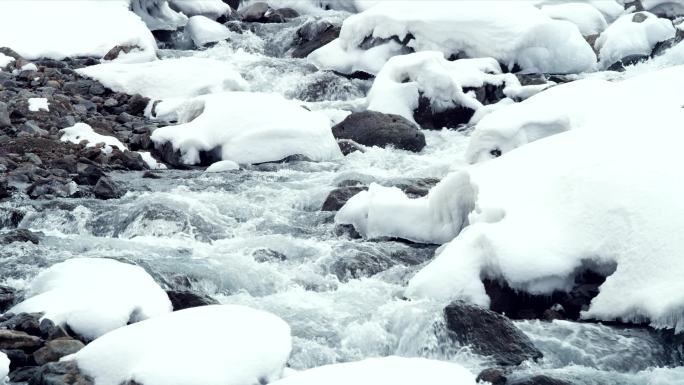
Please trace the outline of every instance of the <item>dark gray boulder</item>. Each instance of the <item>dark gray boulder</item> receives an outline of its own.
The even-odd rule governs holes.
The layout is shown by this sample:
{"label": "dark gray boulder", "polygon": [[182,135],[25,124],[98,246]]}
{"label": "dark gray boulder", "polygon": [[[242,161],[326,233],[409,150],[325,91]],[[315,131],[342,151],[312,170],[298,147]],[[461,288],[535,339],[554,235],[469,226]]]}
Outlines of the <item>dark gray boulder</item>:
{"label": "dark gray boulder", "polygon": [[338,38],[341,30],[341,25],[336,25],[324,20],[319,21],[312,21],[305,24],[297,31],[293,50],[291,56],[297,58],[303,58],[307,56],[312,52]]}
{"label": "dark gray boulder", "polygon": [[93,189],[94,196],[100,199],[106,200],[111,199],[117,199],[124,195],[124,193],[121,188],[117,185],[109,177],[103,176],[98,180]]}
{"label": "dark gray boulder", "polygon": [[73,361],[68,361],[66,362],[56,362],[47,364],[42,366],[32,373],[32,376],[29,381],[29,385],[94,385],[93,380],[79,371],[77,364]]}
{"label": "dark gray boulder", "polygon": [[167,290],[166,292],[172,304],[174,312],[175,311],[202,306],[218,304],[216,300],[207,295],[191,290]]}
{"label": "dark gray boulder", "polygon": [[17,242],[29,242],[34,244],[38,244],[40,240],[39,233],[32,232],[26,229],[15,229],[8,232],[0,234],[0,245],[5,245]]}
{"label": "dark gray boulder", "polygon": [[0,284],[0,314],[3,313],[11,307],[15,302],[17,298],[17,294],[16,290],[10,287],[2,286]]}
{"label": "dark gray boulder", "polygon": [[416,152],[422,151],[426,144],[424,135],[415,124],[400,116],[371,111],[364,111],[366,112],[352,113],[343,121],[332,128],[333,134],[336,139],[351,140],[365,146],[372,146],[385,147],[392,146],[396,148]]}
{"label": "dark gray boulder", "polygon": [[491,357],[497,365],[507,366],[518,365],[527,360],[531,359],[535,360],[541,358],[542,354],[525,334],[514,325],[511,320],[502,315],[481,307],[461,301],[455,301],[444,309],[447,330],[451,339],[459,344],[471,346],[474,352]]}
{"label": "dark gray boulder", "polygon": [[362,191],[369,189],[365,186],[345,186],[336,188],[330,192],[323,204],[321,211],[337,211],[344,206],[345,203],[355,195]]}
{"label": "dark gray boulder", "polygon": [[83,342],[70,338],[61,338],[46,342],[45,346],[44,346],[33,353],[34,360],[39,365],[43,365],[50,362],[56,362],[61,358],[79,351],[85,346]]}

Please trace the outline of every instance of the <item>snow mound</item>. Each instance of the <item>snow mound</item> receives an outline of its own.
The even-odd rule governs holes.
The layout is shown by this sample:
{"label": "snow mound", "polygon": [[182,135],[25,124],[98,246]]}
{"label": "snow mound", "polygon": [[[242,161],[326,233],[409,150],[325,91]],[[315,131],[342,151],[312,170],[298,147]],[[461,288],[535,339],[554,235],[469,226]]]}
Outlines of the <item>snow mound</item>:
{"label": "snow mound", "polygon": [[207,44],[222,41],[229,37],[231,33],[229,29],[225,26],[204,16],[193,16],[188,21],[185,30],[189,35],[196,47],[201,47]]}
{"label": "snow mound", "polygon": [[169,5],[168,0],[95,0],[98,1],[118,1],[122,2],[140,17],[145,23],[150,30],[168,30],[173,31],[183,26],[187,23],[187,16],[174,11]]}
{"label": "snow mound", "polygon": [[240,164],[250,164],[277,161],[293,155],[302,155],[314,161],[326,161],[341,158],[341,153],[331,131],[330,121],[324,114],[308,111],[295,102],[274,94],[239,92],[228,92],[197,97],[181,103],[174,102],[160,103],[159,110],[174,113],[179,125],[160,128],[154,131],[151,138],[158,146],[170,141],[175,150],[180,150],[184,164],[198,164],[200,160],[199,152],[218,150],[222,160],[231,160]]}
{"label": "snow mound", "polygon": [[351,384],[364,385],[412,385],[416,384],[431,385],[476,385],[475,376],[466,369],[456,363],[420,358],[408,358],[391,356],[380,358],[371,358],[361,361],[329,365],[323,366],[292,374],[281,380],[274,382],[273,385],[347,385]]}
{"label": "snow mound", "polygon": [[0,71],[11,63],[15,61],[15,59],[2,53],[0,53]]}
{"label": "snow mound", "polygon": [[520,89],[520,84],[514,74],[502,74],[499,64],[492,58],[472,59],[464,59],[453,61],[446,60],[441,52],[425,51],[391,58],[377,75],[368,96],[369,105],[368,109],[389,114],[400,115],[415,123],[413,112],[419,105],[419,97],[423,96],[430,100],[433,112],[441,112],[450,108],[463,107],[476,111],[484,105],[471,93],[467,92],[464,88],[478,88],[488,85],[508,87],[511,94]]}
{"label": "snow mound", "polygon": [[216,19],[231,12],[230,6],[221,0],[194,0],[190,1],[186,0],[169,0],[170,7],[176,10],[191,18],[194,16],[204,16],[214,19]]}
{"label": "snow mound", "polygon": [[67,325],[78,334],[88,339],[94,339],[110,331],[134,322],[161,315],[171,311],[171,304],[166,294],[145,270],[137,266],[126,264],[109,259],[75,258],[54,265],[41,273],[33,280],[26,294],[26,300],[9,310],[14,313],[44,312],[44,317],[58,324]]}
{"label": "snow mound", "polygon": [[240,91],[248,89],[248,84],[230,65],[214,59],[185,57],[184,58],[161,60],[145,63],[126,64],[120,63],[108,63],[92,66],[77,70],[80,74],[97,80],[107,87],[115,91],[130,94],[140,94],[146,97],[153,99],[184,98],[225,91]]}
{"label": "snow mound", "polygon": [[152,60],[156,55],[156,42],[150,31],[137,15],[130,11],[126,1],[83,1],[67,0],[61,1],[39,0],[30,1],[18,0],[0,0],[0,15],[12,15],[4,18],[0,24],[0,46],[10,47],[27,59],[34,59],[44,57],[55,59],[62,59],[66,57],[85,56],[103,57],[109,50],[118,45],[127,46],[137,46],[143,51],[136,55],[138,60]]}
{"label": "snow mound", "polygon": [[535,140],[579,127],[591,121],[603,121],[607,124],[614,124],[612,120],[631,110],[653,115],[661,109],[676,110],[684,106],[684,96],[680,91],[684,85],[684,66],[680,65],[644,74],[617,82],[610,82],[592,77],[553,87],[516,104],[510,104],[493,111],[480,120],[475,127],[466,154],[466,160],[471,163],[488,160]]}
{"label": "snow mound", "polygon": [[76,361],[80,370],[92,377],[97,385],[116,385],[133,382],[148,385],[229,385],[264,384],[280,378],[291,350],[290,327],[282,320],[271,313],[235,305],[215,305],[187,309],[160,316],[115,330],[97,339],[70,358]]}
{"label": "snow mound", "polygon": [[596,48],[599,52],[599,66],[605,69],[624,58],[634,55],[642,55],[649,56],[657,43],[673,38],[676,32],[671,20],[659,18],[648,12],[639,12],[622,16],[613,23],[600,35],[595,44]]}
{"label": "snow mound", "polygon": [[111,153],[112,147],[116,147],[122,151],[127,150],[127,147],[118,139],[114,137],[102,135],[95,132],[89,124],[81,123],[77,123],[73,126],[60,130],[62,133],[60,140],[64,142],[69,142],[78,144],[85,140],[87,142],[86,147],[94,147],[101,143],[105,145],[102,151],[106,153]]}
{"label": "snow mound", "polygon": [[47,99],[45,98],[30,98],[28,99],[29,107],[29,111],[33,112],[37,112],[42,110],[44,111],[48,111],[49,113],[49,104]]}
{"label": "snow mound", "polygon": [[224,160],[226,161],[221,161],[214,163],[208,167],[205,171],[207,173],[218,173],[222,172],[239,170],[239,164],[229,160]]}
{"label": "snow mound", "polygon": [[569,290],[575,274],[585,268],[618,267],[608,278],[582,317],[602,320],[649,321],[653,327],[669,327],[681,331],[684,326],[684,281],[679,279],[684,271],[684,240],[681,236],[684,186],[681,164],[684,158],[679,148],[684,136],[680,126],[684,113],[680,111],[654,115],[632,114],[616,120],[608,127],[595,125],[549,137],[522,147],[499,158],[464,170],[477,190],[476,207],[469,215],[470,225],[445,247],[439,256],[410,281],[405,294],[412,298],[427,297],[447,302],[458,297],[485,306],[489,303],[481,278],[502,279],[514,289],[536,294],[549,294],[554,290]]}
{"label": "snow mound", "polygon": [[569,22],[550,18],[528,1],[443,1],[427,0],[423,1],[382,1],[363,12],[352,16],[344,21],[339,39],[332,42],[309,55],[308,60],[321,69],[329,69],[344,73],[363,71],[375,74],[390,57],[403,53],[408,49],[417,51],[436,50],[443,52],[445,56],[458,55],[474,58],[491,57],[511,67],[515,64],[530,72],[575,73],[594,69],[596,56],[575,25]]}
{"label": "snow mound", "polygon": [[597,35],[604,31],[608,25],[605,16],[596,8],[588,3],[582,3],[578,2],[574,3],[564,3],[544,5],[541,8],[542,12],[549,16],[550,18],[558,20],[566,20],[576,25],[579,29],[583,36]]}
{"label": "snow mound", "polygon": [[9,373],[10,361],[8,357],[2,352],[0,352],[0,385],[3,385],[7,383],[7,376]]}

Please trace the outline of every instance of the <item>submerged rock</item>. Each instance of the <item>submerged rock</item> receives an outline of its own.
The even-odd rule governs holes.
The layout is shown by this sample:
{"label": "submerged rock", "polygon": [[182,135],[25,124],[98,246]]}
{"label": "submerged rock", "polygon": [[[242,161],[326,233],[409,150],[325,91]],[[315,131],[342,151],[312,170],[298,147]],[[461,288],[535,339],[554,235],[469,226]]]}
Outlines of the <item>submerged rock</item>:
{"label": "submerged rock", "polygon": [[0,285],[0,314],[4,312],[8,309],[14,304],[16,300],[17,294],[16,290],[10,287]]}
{"label": "submerged rock", "polygon": [[504,316],[484,308],[461,301],[455,301],[444,309],[447,329],[452,340],[463,345],[469,345],[477,353],[482,355],[491,356],[496,364],[505,366],[518,365],[527,360],[535,360],[541,358],[542,354],[525,334],[514,325],[509,319]]}
{"label": "submerged rock", "polygon": [[190,308],[218,304],[216,300],[207,295],[191,290],[167,290],[166,292],[173,306],[173,310],[176,311]]}
{"label": "submerged rock", "polygon": [[336,139],[342,139],[351,140],[362,145],[384,147],[392,146],[396,148],[414,152],[419,152],[425,147],[426,143],[424,134],[412,123],[403,117],[396,115],[391,115],[373,111],[364,111],[366,112],[352,113],[343,121],[332,128],[333,134]]}
{"label": "submerged rock", "polygon": [[0,233],[0,245],[5,245],[17,242],[29,242],[34,244],[38,244],[40,240],[39,233],[32,232],[26,229],[17,229],[4,233]]}

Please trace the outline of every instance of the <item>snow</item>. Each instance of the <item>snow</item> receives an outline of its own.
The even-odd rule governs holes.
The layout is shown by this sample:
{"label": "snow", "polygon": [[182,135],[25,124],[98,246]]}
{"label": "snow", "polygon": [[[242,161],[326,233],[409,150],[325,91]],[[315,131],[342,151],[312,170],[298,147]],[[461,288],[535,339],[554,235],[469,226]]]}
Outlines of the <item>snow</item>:
{"label": "snow", "polygon": [[190,1],[184,0],[169,0],[169,3],[172,9],[175,9],[189,17],[197,16],[199,15],[209,17],[216,19],[231,12],[230,11],[230,6],[221,0],[194,0]]}
{"label": "snow", "polygon": [[14,313],[29,312],[44,312],[44,317],[60,325],[67,325],[78,334],[90,340],[94,339],[110,331],[134,322],[161,315],[171,311],[171,304],[166,294],[145,270],[140,267],[104,258],[74,258],[54,265],[39,274],[31,283],[26,294],[26,299],[9,310]]}
{"label": "snow", "polygon": [[675,17],[684,15],[684,5],[678,0],[640,0],[645,10],[650,11],[657,14],[662,14],[669,17]]}
{"label": "snow", "polygon": [[416,384],[431,385],[476,385],[475,376],[466,369],[456,363],[420,358],[408,358],[391,356],[380,358],[370,358],[362,361],[337,364],[323,366],[292,374],[281,380],[274,382],[273,385],[347,385],[351,384],[364,385],[412,385]]}
{"label": "snow", "polygon": [[111,153],[112,147],[116,147],[121,151],[127,150],[127,147],[115,137],[102,135],[95,132],[89,124],[81,123],[77,123],[73,126],[60,130],[62,133],[60,140],[64,142],[69,142],[78,144],[85,140],[87,142],[86,147],[94,147],[102,142],[106,146],[101,150],[106,153]]}
{"label": "snow", "polygon": [[583,36],[589,36],[599,34],[605,30],[608,24],[603,14],[595,7],[588,3],[581,3],[566,3],[543,5],[540,10],[553,19],[560,20],[565,20],[573,23],[578,27]]}
{"label": "snow", "polygon": [[[660,18],[648,12],[637,12],[639,13],[623,15],[606,29],[599,37],[596,41],[595,45],[599,53],[599,63],[600,67],[605,69],[622,59],[631,55],[650,55],[653,49],[657,43],[667,40],[675,36],[675,28],[670,20]],[[641,22],[635,22],[634,18],[640,15],[647,18]]]}
{"label": "snow", "polygon": [[2,385],[6,384],[7,380],[7,376],[9,372],[10,361],[6,354],[2,352],[0,352],[0,385]]}
{"label": "snow", "polygon": [[23,71],[38,71],[38,67],[33,63],[28,63],[24,65],[23,65],[20,70]]}
{"label": "snow", "polygon": [[[684,241],[680,234],[684,219],[679,213],[684,209],[680,198],[684,192],[681,164],[683,155],[678,149],[684,135],[678,124],[684,116],[681,110],[654,114],[635,113],[616,118],[613,125],[593,123],[586,127],[549,137],[527,145],[493,160],[456,172],[464,179],[469,178],[478,195],[469,203],[477,208],[469,213],[469,226],[444,248],[440,255],[410,281],[405,294],[411,298],[430,298],[443,301],[460,298],[485,306],[489,303],[481,278],[502,279],[514,289],[536,294],[549,294],[554,290],[568,290],[575,276],[584,266],[610,270],[615,264],[618,268],[608,277],[583,317],[601,320],[648,321],[655,327],[669,327],[681,331],[684,326],[684,282],[679,278],[684,270]],[[455,197],[451,200],[471,200],[471,196]]]}
{"label": "snow", "polygon": [[180,125],[163,127],[154,131],[152,138],[156,145],[171,141],[174,148],[181,151],[185,164],[196,164],[200,162],[199,151],[209,151],[219,148],[222,160],[231,160],[240,164],[250,164],[281,160],[292,155],[303,155],[314,161],[326,161],[341,158],[341,153],[332,133],[329,119],[323,114],[306,110],[295,102],[274,94],[239,92],[231,92],[201,96],[187,100],[182,103],[172,102],[159,104],[159,111],[174,112]]}
{"label": "snow", "polygon": [[13,16],[4,18],[0,26],[0,46],[10,47],[26,59],[34,59],[42,57],[56,59],[62,59],[66,57],[85,56],[103,57],[110,49],[118,45],[139,46],[142,50],[138,60],[152,60],[156,54],[156,41],[142,20],[128,9],[128,1],[85,1],[67,0],[61,1],[39,0],[32,1],[14,0],[0,1],[0,14]]}
{"label": "snow", "polygon": [[29,111],[33,112],[37,112],[42,110],[45,111],[49,111],[49,107],[47,98],[30,98],[28,99],[29,105]]}
{"label": "snow", "polygon": [[124,64],[120,63],[108,63],[91,66],[76,71],[80,74],[97,80],[105,86],[115,91],[130,94],[140,94],[146,97],[153,99],[184,98],[225,91],[239,91],[248,89],[248,85],[242,77],[229,64],[213,59],[187,57],[174,59],[161,60],[145,63]]}
{"label": "snow", "polygon": [[141,156],[143,160],[147,165],[149,169],[154,170],[160,170],[168,168],[164,164],[159,162],[154,158],[152,156],[149,152],[138,151],[138,152]]}
{"label": "snow", "polygon": [[189,35],[196,47],[201,47],[209,43],[216,43],[229,37],[231,33],[229,29],[223,25],[204,16],[193,16],[188,21],[185,30]]}
{"label": "snow", "polygon": [[0,52],[0,71],[11,63],[15,61],[15,59]]}
{"label": "snow", "polygon": [[221,161],[214,163],[208,167],[205,171],[207,173],[218,173],[222,172],[239,170],[239,164],[236,163],[230,160],[224,160],[226,161]]}
{"label": "snow", "polygon": [[97,385],[115,385],[132,382],[148,385],[237,385],[267,383],[280,378],[291,350],[290,326],[273,314],[238,305],[211,305],[183,310],[160,316],[115,330],[92,342],[69,359],[75,360],[82,371],[93,378]]}
{"label": "snow", "polygon": [[564,20],[553,20],[529,2],[521,1],[466,1],[450,2],[427,0],[418,2],[396,1],[383,1],[361,13],[352,16],[344,21],[339,39],[312,53],[307,59],[319,68],[348,73],[361,70],[375,74],[389,57],[399,54],[397,40],[381,44],[371,61],[360,46],[369,35],[380,40],[396,37],[400,41],[412,35],[408,46],[416,51],[439,50],[447,56],[462,53],[469,57],[492,57],[511,67],[515,62],[527,71],[559,73],[574,73],[594,69],[596,56],[575,25]]}
{"label": "snow", "polygon": [[439,112],[459,105],[476,111],[484,105],[473,95],[463,91],[465,87],[479,88],[488,85],[509,85],[520,88],[520,84],[514,74],[502,74],[499,64],[495,60],[490,58],[447,61],[441,52],[427,51],[391,58],[377,75],[368,96],[369,105],[368,109],[385,113],[400,115],[415,123],[412,112],[418,107],[420,94],[428,98],[434,111]]}
{"label": "snow", "polygon": [[647,114],[656,114],[658,110],[665,109],[678,110],[684,103],[684,96],[680,91],[684,85],[684,66],[680,65],[647,73],[617,82],[610,82],[597,78],[589,78],[555,86],[519,103],[506,105],[493,111],[481,119],[475,126],[466,155],[466,160],[471,163],[480,162],[493,158],[492,152],[504,153],[528,143],[550,135],[580,127],[590,121],[603,121],[607,124],[614,124],[613,119],[622,115],[628,110],[637,110]]}

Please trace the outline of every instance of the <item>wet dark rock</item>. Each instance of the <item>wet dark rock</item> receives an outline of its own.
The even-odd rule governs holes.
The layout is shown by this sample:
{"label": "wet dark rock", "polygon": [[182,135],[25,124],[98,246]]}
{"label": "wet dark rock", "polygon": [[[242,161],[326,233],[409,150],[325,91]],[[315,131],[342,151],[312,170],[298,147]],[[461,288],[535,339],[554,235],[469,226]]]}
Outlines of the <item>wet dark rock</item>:
{"label": "wet dark rock", "polygon": [[24,332],[36,336],[40,336],[41,334],[40,323],[41,313],[20,313],[18,314],[11,314],[5,315],[5,320],[0,321],[0,329],[5,329]]}
{"label": "wet dark rock", "polygon": [[142,115],[144,112],[146,107],[150,100],[150,99],[137,94],[131,97],[128,102],[128,113],[132,115]]}
{"label": "wet dark rock", "polygon": [[65,180],[60,180],[59,178],[51,177],[45,179],[39,180],[31,185],[27,190],[29,197],[33,199],[51,199],[57,197],[68,197],[74,194],[76,188],[75,183]]}
{"label": "wet dark rock", "polygon": [[41,320],[39,326],[40,330],[40,334],[44,339],[51,340],[60,338],[69,337],[69,333],[65,329],[65,328],[59,325],[55,325],[53,321],[46,318]]}
{"label": "wet dark rock", "polygon": [[35,365],[32,355],[28,354],[22,350],[18,349],[13,349],[9,350],[3,350],[3,354],[4,352],[10,360],[10,372],[22,367],[30,365]]}
{"label": "wet dark rock", "polygon": [[557,379],[543,375],[538,375],[529,378],[516,380],[514,381],[510,381],[505,384],[509,385],[573,385],[572,383],[562,380]]}
{"label": "wet dark rock", "polygon": [[626,67],[647,61],[651,57],[648,55],[634,54],[636,55],[630,55],[621,59],[618,62],[614,63],[607,68],[608,71],[614,71],[621,72],[625,71]]}
{"label": "wet dark rock", "polygon": [[414,247],[403,246],[399,248],[380,248],[375,245],[354,244],[334,249],[332,257],[336,260],[330,265],[330,270],[341,282],[345,282],[351,279],[355,279],[373,276],[377,274],[399,265],[406,266],[416,266],[430,259],[434,256],[435,247],[422,245]]}
{"label": "wet dark rock", "polygon": [[305,24],[297,31],[293,50],[291,56],[297,58],[304,58],[317,49],[329,43],[339,37],[341,26],[339,25],[335,25],[327,21],[321,20],[323,21],[312,21]]}
{"label": "wet dark rock", "polygon": [[151,171],[147,171],[143,173],[142,178],[149,179],[159,179],[163,177]]}
{"label": "wet dark rock", "polygon": [[166,292],[173,306],[173,310],[175,311],[202,306],[218,304],[216,300],[207,295],[191,290],[167,290]]}
{"label": "wet dark rock", "polygon": [[29,385],[94,385],[93,380],[79,371],[77,364],[73,361],[68,361],[66,362],[61,362],[49,363],[40,367],[29,381]]}
{"label": "wet dark rock", "polygon": [[385,114],[373,111],[367,111],[359,113],[352,113],[343,121],[332,128],[333,134],[337,139],[345,139],[353,141],[366,146],[374,146],[383,147],[392,146],[396,148],[416,152],[422,151],[426,144],[424,134],[412,123],[403,117],[396,115]]}
{"label": "wet dark rock", "polygon": [[5,312],[12,306],[13,306],[17,298],[17,294],[16,290],[10,287],[0,285],[0,314]]}
{"label": "wet dark rock", "polygon": [[39,233],[32,232],[26,229],[15,229],[8,232],[0,233],[0,245],[5,245],[17,242],[30,242],[34,244],[38,244],[40,240]]}
{"label": "wet dark rock", "polygon": [[89,164],[79,163],[78,168],[78,174],[75,179],[76,182],[81,185],[95,185],[101,177],[105,175],[101,168]]}
{"label": "wet dark rock", "polygon": [[68,355],[73,354],[81,350],[85,345],[81,341],[69,338],[61,338],[46,342],[45,346],[44,346],[33,353],[34,360],[39,365],[43,365],[50,362],[56,362],[61,358]]}
{"label": "wet dark rock", "polygon": [[6,179],[0,179],[0,200],[4,199],[9,198],[11,197],[13,192],[13,188],[11,187]]}
{"label": "wet dark rock", "polygon": [[369,189],[365,186],[346,186],[337,188],[331,191],[322,206],[321,211],[338,211],[347,201],[360,192]]}
{"label": "wet dark rock", "polygon": [[424,129],[429,129],[440,130],[445,127],[451,128],[455,128],[461,125],[468,123],[476,111],[466,107],[455,105],[452,107],[438,112],[434,110],[429,99],[420,95],[419,100],[419,105],[414,111],[414,120]]}
{"label": "wet dark rock", "polygon": [[180,150],[173,148],[172,142],[164,142],[164,143],[155,147],[155,154],[165,163],[174,167],[181,167],[184,165],[182,161],[182,156]]}
{"label": "wet dark rock", "polygon": [[287,261],[287,256],[280,252],[270,249],[264,248],[255,250],[252,254],[254,260],[261,263],[279,261]]}
{"label": "wet dark rock", "polygon": [[131,46],[127,46],[117,45],[107,52],[103,59],[108,61],[113,60],[119,57],[122,53],[127,54],[135,50],[142,50],[139,46],[135,45]]}
{"label": "wet dark rock", "polygon": [[469,345],[477,353],[482,355],[491,356],[496,364],[505,366],[518,365],[527,360],[531,359],[535,360],[541,358],[542,354],[525,334],[514,325],[511,320],[497,313],[481,307],[461,301],[455,301],[444,309],[447,329],[451,338],[456,342],[462,345]]}
{"label": "wet dark rock", "polygon": [[632,21],[634,23],[642,23],[648,19],[648,18],[644,13],[638,12],[633,14]]}
{"label": "wet dark rock", "polygon": [[[0,207],[0,228],[16,228],[23,219],[26,213],[19,209]],[[1,189],[1,183],[0,186]]]}
{"label": "wet dark rock", "polygon": [[8,108],[6,103],[2,102],[0,102],[0,129],[10,127],[12,124],[10,117]]}
{"label": "wet dark rock", "polygon": [[[14,369],[11,364],[10,369],[11,371],[9,375],[9,378],[12,383],[28,383],[36,374],[40,370],[37,366],[33,366],[21,365]],[[10,358],[12,361],[12,365],[15,361]],[[27,355],[24,353],[27,357],[32,357]]]}
{"label": "wet dark rock", "polygon": [[504,370],[497,368],[490,368],[486,369],[479,373],[476,379],[477,382],[487,382],[493,385],[504,385],[508,382]]}
{"label": "wet dark rock", "polygon": [[93,188],[93,192],[96,198],[105,200],[112,199],[117,199],[123,196],[125,192],[112,180],[106,176],[102,176],[98,181]]}
{"label": "wet dark rock", "polygon": [[33,351],[39,348],[43,345],[43,340],[38,337],[30,335],[24,332],[12,330],[4,330],[0,329],[0,350],[9,350],[18,349],[26,351]]}
{"label": "wet dark rock", "polygon": [[665,41],[657,43],[652,50],[651,57],[656,57],[661,55],[671,48],[675,46],[684,40],[684,30],[677,29],[674,37]]}

